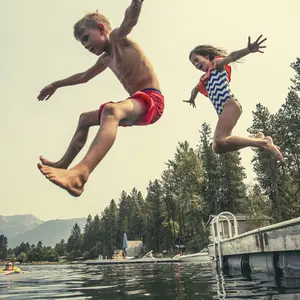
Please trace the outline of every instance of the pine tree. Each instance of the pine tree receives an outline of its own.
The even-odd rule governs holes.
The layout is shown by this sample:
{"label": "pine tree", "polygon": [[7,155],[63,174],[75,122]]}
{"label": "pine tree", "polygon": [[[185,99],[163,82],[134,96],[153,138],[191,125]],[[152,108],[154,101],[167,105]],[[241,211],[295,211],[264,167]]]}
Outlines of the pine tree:
{"label": "pine tree", "polygon": [[7,247],[8,241],[6,236],[2,235],[0,235],[0,259],[6,259],[7,255]]}
{"label": "pine tree", "polygon": [[149,182],[147,189],[147,194],[146,199],[148,211],[147,222],[147,226],[148,234],[146,242],[148,246],[152,249],[157,252],[161,251],[162,240],[163,232],[163,223],[165,219],[164,213],[165,211],[163,199],[163,192],[161,184],[158,180],[154,180]]}
{"label": "pine tree", "polygon": [[90,215],[88,215],[87,221],[84,227],[83,237],[82,250],[85,251],[89,251],[94,245],[93,227],[93,223],[92,216]]}
{"label": "pine tree", "polygon": [[[274,213],[274,219],[278,221],[282,220],[282,212],[280,200],[280,193],[279,189],[280,181],[280,166],[277,165],[275,160],[268,153],[263,150],[259,149],[254,149],[253,167],[256,174],[257,179],[263,191],[268,197],[272,203],[272,209]],[[276,142],[276,120],[274,116],[270,114],[269,110],[261,104],[257,104],[255,113],[253,111],[253,124],[248,130],[250,133],[255,134],[258,132],[263,132],[267,136],[272,136]]]}
{"label": "pine tree", "polygon": [[246,214],[247,220],[246,230],[250,230],[258,228],[269,225],[270,217],[272,214],[272,205],[270,200],[267,196],[263,194],[259,185],[258,184],[248,185],[247,192],[248,190],[247,200],[243,204],[243,210]]}
{"label": "pine tree", "polygon": [[[171,216],[172,218],[172,231],[174,236],[177,221],[179,228],[177,237],[185,237],[186,239],[193,239],[193,230],[190,226],[190,220],[197,205],[197,209],[201,208],[201,214],[199,210],[196,220],[203,217],[204,206],[204,202],[202,198],[203,174],[203,170],[201,158],[199,157],[197,152],[186,142],[180,142],[175,153],[174,159],[167,162],[167,170],[164,171],[162,177],[165,195],[165,202],[169,211],[166,215],[170,221]],[[183,242],[178,240],[176,243]],[[197,233],[201,235],[200,231]],[[171,228],[170,224],[168,227]]]}
{"label": "pine tree", "polygon": [[220,174],[218,166],[218,158],[215,154],[212,149],[212,140],[211,127],[207,123],[203,123],[201,128],[200,135],[199,154],[203,163],[203,198],[205,203],[206,213],[207,216],[220,213],[221,211],[219,195],[218,191],[220,182]]}
{"label": "pine tree", "polygon": [[246,176],[244,170],[244,168],[241,164],[241,160],[239,152],[235,151],[220,155],[218,161],[220,178],[219,189],[219,203],[220,211],[229,211],[234,214],[241,213],[242,211],[242,204],[246,199],[246,187],[243,181]]}
{"label": "pine tree", "polygon": [[71,231],[71,234],[67,242],[67,251],[69,252],[71,260],[72,259],[73,259],[77,257],[77,256],[81,256],[82,252],[81,253],[82,245],[82,237],[81,230],[78,224],[76,222]]}
{"label": "pine tree", "polygon": [[292,63],[291,66],[294,70],[296,73],[295,77],[292,79],[293,85],[293,87],[292,87],[294,90],[299,92],[300,90],[300,58],[298,57],[295,62]]}
{"label": "pine tree", "polygon": [[130,215],[130,206],[129,197],[125,191],[122,191],[118,206],[118,230],[116,242],[118,250],[119,248],[120,250],[122,246],[122,242],[123,234],[128,232],[129,219]]}

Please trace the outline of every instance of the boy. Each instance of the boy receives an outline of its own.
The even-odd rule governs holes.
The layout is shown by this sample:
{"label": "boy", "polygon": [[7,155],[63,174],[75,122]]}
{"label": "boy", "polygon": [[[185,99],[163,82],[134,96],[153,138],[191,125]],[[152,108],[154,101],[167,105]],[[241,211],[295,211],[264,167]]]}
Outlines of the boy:
{"label": "boy", "polygon": [[[80,41],[85,48],[95,55],[100,56],[96,64],[86,71],[53,83],[44,88],[37,97],[40,101],[49,99],[56,90],[60,87],[84,83],[104,71],[107,67],[111,69],[130,95],[128,99],[115,103],[111,102],[102,104],[98,110],[82,114],[79,119],[78,127],[64,156],[57,162],[52,162],[42,157],[38,167],[43,175],[55,184],[64,189],[74,196],[80,196],[91,173],[108,152],[114,143],[119,126],[148,125],[154,123],[162,116],[164,109],[164,98],[159,89],[159,82],[151,64],[139,46],[127,37],[137,23],[141,10],[143,0],[132,0],[131,5],[127,8],[124,19],[119,28],[111,30],[109,21],[102,15],[98,13],[88,14],[74,25],[74,37]],[[85,144],[90,126],[100,125],[99,130],[86,155],[80,163],[70,169],[68,167]]]}

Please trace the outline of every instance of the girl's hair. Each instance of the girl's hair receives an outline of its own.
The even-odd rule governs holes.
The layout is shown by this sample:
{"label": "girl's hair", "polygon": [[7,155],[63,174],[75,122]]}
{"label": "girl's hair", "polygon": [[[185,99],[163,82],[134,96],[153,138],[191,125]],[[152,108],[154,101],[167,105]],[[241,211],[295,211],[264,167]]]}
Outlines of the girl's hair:
{"label": "girl's hair", "polygon": [[81,36],[86,28],[98,28],[98,23],[102,23],[110,32],[111,30],[111,25],[108,19],[103,15],[99,13],[98,14],[98,10],[94,13],[89,13],[87,14],[74,25],[74,36],[78,41]]}
{"label": "girl's hair", "polygon": [[199,45],[192,50],[189,55],[189,59],[191,58],[192,54],[195,54],[204,56],[208,56],[209,60],[212,61],[214,60],[215,56],[227,56],[227,52],[223,49],[214,47],[215,46],[207,45]]}

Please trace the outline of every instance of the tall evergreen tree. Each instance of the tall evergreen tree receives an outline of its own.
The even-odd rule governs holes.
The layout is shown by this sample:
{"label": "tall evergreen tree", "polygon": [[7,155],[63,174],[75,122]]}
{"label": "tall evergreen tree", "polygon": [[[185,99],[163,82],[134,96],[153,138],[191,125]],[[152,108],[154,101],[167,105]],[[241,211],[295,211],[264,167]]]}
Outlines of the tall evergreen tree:
{"label": "tall evergreen tree", "polygon": [[293,89],[299,92],[300,90],[300,59],[299,57],[295,59],[297,60],[291,64],[291,66],[294,70],[296,72],[295,76],[292,80],[293,84]]}
{"label": "tall evergreen tree", "polygon": [[203,165],[203,198],[205,203],[206,213],[208,216],[212,214],[217,214],[221,212],[220,202],[218,188],[219,190],[220,178],[220,174],[218,166],[218,158],[215,154],[212,149],[212,138],[211,127],[207,123],[203,123],[201,127],[200,134],[199,154],[201,158]]}
{"label": "tall evergreen tree", "polygon": [[76,222],[71,231],[71,234],[67,242],[67,251],[69,252],[71,260],[72,259],[81,256],[82,252],[81,253],[82,245],[82,237],[81,230],[78,224]]}
{"label": "tall evergreen tree", "polygon": [[234,214],[241,213],[242,211],[242,204],[246,199],[246,187],[243,181],[246,177],[244,169],[241,164],[241,160],[239,152],[235,151],[220,155],[218,158],[220,182],[219,187],[219,203],[220,211],[229,211]]}
{"label": "tall evergreen tree", "polygon": [[0,258],[2,259],[6,259],[7,255],[7,247],[8,241],[6,236],[2,235],[0,235]]}

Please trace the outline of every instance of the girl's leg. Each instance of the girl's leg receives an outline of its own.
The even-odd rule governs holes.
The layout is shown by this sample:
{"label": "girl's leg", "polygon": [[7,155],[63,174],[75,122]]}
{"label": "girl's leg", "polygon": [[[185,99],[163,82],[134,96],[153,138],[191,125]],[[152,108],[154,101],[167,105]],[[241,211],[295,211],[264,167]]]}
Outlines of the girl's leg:
{"label": "girl's leg", "polygon": [[101,117],[101,124],[99,130],[86,155],[81,162],[74,167],[67,170],[59,169],[39,164],[38,166],[41,172],[51,181],[62,188],[68,191],[72,196],[79,196],[82,194],[84,185],[88,179],[88,178],[91,173],[104,157],[113,145],[116,137],[119,124],[128,125],[133,125],[145,112],[145,104],[135,99],[129,99],[118,103],[109,103],[104,106]]}
{"label": "girl's leg", "polygon": [[74,135],[70,143],[66,152],[60,160],[56,162],[53,162],[48,160],[41,155],[40,159],[43,165],[51,166],[57,168],[67,169],[72,162],[84,146],[87,140],[89,129],[92,125],[93,126],[99,125],[99,110],[95,110],[90,112],[84,113],[80,115],[78,125]]}
{"label": "girl's leg", "polygon": [[267,137],[263,138],[255,137],[256,138],[249,137],[229,136],[231,132],[236,124],[241,114],[241,110],[239,104],[234,100],[230,99],[225,103],[223,111],[219,118],[214,135],[213,148],[214,152],[221,154],[228,152],[235,151],[247,147],[255,147],[262,148],[269,152],[273,155],[276,159],[281,160],[282,156],[278,148],[274,145],[271,137]]}

